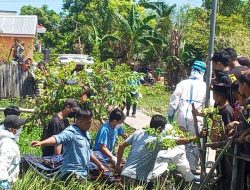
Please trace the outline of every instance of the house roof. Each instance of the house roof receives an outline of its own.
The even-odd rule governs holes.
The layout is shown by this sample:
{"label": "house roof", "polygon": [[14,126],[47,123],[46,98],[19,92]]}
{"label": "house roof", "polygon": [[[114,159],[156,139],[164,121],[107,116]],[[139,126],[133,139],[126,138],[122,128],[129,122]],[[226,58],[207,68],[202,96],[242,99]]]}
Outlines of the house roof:
{"label": "house roof", "polygon": [[0,10],[0,15],[17,15],[17,11],[10,11]]}
{"label": "house roof", "polygon": [[0,15],[0,35],[9,36],[35,36],[36,32],[37,22],[37,16],[18,16],[4,15]]}

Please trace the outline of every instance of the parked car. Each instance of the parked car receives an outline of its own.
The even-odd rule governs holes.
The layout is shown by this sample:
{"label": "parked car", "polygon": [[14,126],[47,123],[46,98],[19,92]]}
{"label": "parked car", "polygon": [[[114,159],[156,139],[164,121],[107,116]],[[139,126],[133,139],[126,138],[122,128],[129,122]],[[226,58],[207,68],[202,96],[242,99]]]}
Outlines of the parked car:
{"label": "parked car", "polygon": [[59,61],[63,64],[65,64],[72,61],[78,64],[89,65],[93,65],[94,63],[94,58],[88,55],[76,54],[59,54],[58,57]]}

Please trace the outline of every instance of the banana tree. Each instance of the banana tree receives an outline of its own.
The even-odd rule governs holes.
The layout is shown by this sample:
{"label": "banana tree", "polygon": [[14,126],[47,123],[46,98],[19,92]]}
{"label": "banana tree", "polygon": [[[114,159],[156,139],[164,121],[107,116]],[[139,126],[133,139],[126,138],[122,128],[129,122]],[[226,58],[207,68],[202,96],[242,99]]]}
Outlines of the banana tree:
{"label": "banana tree", "polygon": [[156,14],[149,15],[144,18],[140,15],[136,9],[136,5],[132,4],[128,15],[127,18],[118,13],[115,14],[121,25],[123,29],[123,35],[122,39],[127,46],[126,51],[126,60],[130,63],[132,60],[138,44],[145,45],[149,45],[153,48],[155,44],[162,44],[162,40],[159,38],[153,35],[154,28],[150,26],[149,22],[156,18]]}
{"label": "banana tree", "polygon": [[158,37],[158,38],[162,39],[162,45],[157,45],[157,51],[155,55],[157,59],[157,65],[160,66],[158,65],[162,62],[163,56],[166,56],[168,52],[167,50],[170,44],[170,36],[173,23],[172,22],[171,15],[173,12],[176,6],[176,5],[171,6],[165,5],[167,4],[162,1],[154,2],[149,2],[145,0],[141,0],[139,3],[140,5],[147,9],[153,10],[156,13],[157,17],[157,21],[155,29],[156,32],[155,33]]}
{"label": "banana tree", "polygon": [[100,58],[101,54],[101,50],[103,49],[105,44],[109,42],[111,42],[118,41],[119,39],[119,38],[113,35],[111,35],[107,34],[102,37],[99,36],[99,33],[96,28],[94,24],[92,23],[93,34],[89,34],[89,40],[93,47],[93,51],[92,52],[93,56],[98,57],[96,58]]}

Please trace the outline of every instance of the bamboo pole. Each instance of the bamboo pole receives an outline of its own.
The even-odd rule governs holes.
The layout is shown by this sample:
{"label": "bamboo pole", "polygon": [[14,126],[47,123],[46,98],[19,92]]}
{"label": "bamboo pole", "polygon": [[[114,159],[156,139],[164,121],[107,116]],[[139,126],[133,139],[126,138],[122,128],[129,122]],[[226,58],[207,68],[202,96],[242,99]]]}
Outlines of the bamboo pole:
{"label": "bamboo pole", "polygon": [[[196,135],[198,141],[197,145],[201,156],[200,157],[201,167],[201,176],[205,176],[206,172],[205,162],[206,162],[205,158],[206,157],[201,155],[204,155],[204,149],[202,149],[201,139],[200,136],[198,127],[198,123],[196,113],[193,111],[195,110],[194,103],[192,103],[192,113],[194,121],[194,127]],[[206,147],[205,150],[206,152]],[[202,181],[202,178],[201,179]]]}
{"label": "bamboo pole", "polygon": [[212,167],[209,172],[205,177],[203,181],[202,182],[201,186],[200,186],[199,190],[203,190],[206,186],[209,180],[212,176],[212,175],[218,164],[220,160],[223,155],[228,149],[232,143],[233,142],[233,138],[231,138],[227,143],[220,153]]}
{"label": "bamboo pole", "polygon": [[206,143],[205,146],[208,147],[214,148],[212,147],[214,147],[218,148],[226,145],[228,141],[218,141],[220,142]]}

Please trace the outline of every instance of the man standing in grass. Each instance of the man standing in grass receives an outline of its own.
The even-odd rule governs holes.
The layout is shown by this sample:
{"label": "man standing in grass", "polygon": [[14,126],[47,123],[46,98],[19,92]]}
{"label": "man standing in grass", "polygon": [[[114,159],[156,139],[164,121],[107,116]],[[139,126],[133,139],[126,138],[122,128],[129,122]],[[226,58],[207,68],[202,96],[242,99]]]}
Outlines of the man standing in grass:
{"label": "man standing in grass", "polygon": [[90,139],[88,131],[90,129],[92,122],[92,113],[88,110],[79,110],[76,115],[76,123],[68,127],[60,133],[42,141],[33,141],[31,145],[35,147],[38,146],[54,146],[59,144],[63,144],[63,164],[60,170],[62,179],[65,180],[73,174],[75,176],[79,179],[86,179],[89,173],[88,167],[90,160],[96,164],[98,168],[101,172],[105,170],[104,166],[103,166],[91,152],[90,143]]}

